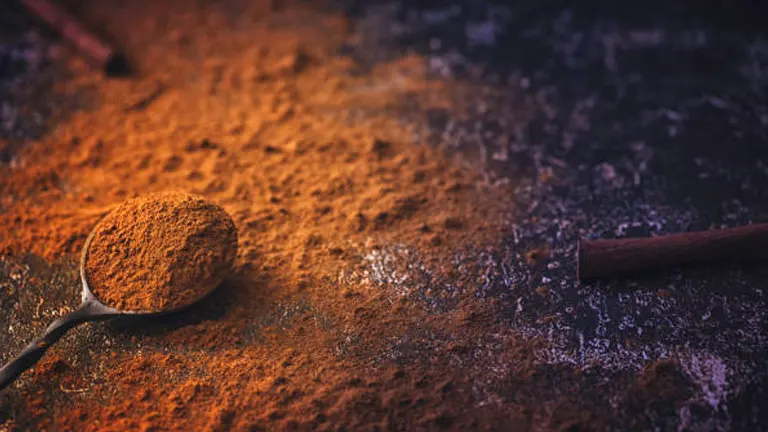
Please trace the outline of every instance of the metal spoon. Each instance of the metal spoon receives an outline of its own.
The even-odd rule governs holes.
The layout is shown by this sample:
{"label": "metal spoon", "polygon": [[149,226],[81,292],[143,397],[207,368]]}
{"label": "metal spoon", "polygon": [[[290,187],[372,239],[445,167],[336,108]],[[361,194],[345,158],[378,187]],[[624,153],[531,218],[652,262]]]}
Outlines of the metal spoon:
{"label": "metal spoon", "polygon": [[89,285],[86,272],[86,259],[89,247],[96,231],[94,228],[86,240],[81,257],[79,267],[80,278],[82,283],[82,302],[78,308],[66,315],[57,319],[44,331],[42,335],[27,345],[18,356],[4,365],[0,370],[0,390],[4,389],[25,371],[37,363],[48,349],[52,345],[71,329],[85,322],[105,320],[119,316],[159,316],[183,309],[202,299],[219,285],[224,275],[215,283],[200,292],[200,296],[191,300],[188,304],[183,304],[175,308],[159,311],[123,311],[110,307],[99,300],[92,292]]}

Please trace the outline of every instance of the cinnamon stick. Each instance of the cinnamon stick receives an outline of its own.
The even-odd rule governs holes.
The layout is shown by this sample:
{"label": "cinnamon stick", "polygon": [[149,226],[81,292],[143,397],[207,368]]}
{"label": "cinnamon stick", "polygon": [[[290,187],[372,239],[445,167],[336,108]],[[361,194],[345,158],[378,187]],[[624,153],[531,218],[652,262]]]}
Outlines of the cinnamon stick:
{"label": "cinnamon stick", "polygon": [[32,13],[50,26],[85,54],[108,76],[115,76],[128,74],[130,70],[127,58],[113,47],[90,32],[73,17],[60,7],[48,0],[20,0],[23,5]]}
{"label": "cinnamon stick", "polygon": [[726,229],[676,234],[650,238],[629,238],[605,240],[580,240],[578,248],[578,258],[577,278],[584,280],[612,276],[633,271],[696,263],[724,261],[739,261],[768,258],[768,223]]}

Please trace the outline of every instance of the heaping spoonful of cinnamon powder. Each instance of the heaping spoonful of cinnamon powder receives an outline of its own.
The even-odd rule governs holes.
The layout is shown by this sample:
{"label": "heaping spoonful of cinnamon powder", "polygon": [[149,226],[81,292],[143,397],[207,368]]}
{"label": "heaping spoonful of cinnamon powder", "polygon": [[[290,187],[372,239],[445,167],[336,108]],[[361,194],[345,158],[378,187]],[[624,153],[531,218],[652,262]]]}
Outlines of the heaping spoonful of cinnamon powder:
{"label": "heaping spoonful of cinnamon powder", "polygon": [[237,230],[230,216],[220,207],[198,196],[180,192],[165,192],[145,195],[124,202],[99,223],[91,235],[84,260],[84,269],[88,284],[93,294],[105,304],[121,311],[148,312],[152,313],[180,309],[202,298],[219,285],[231,266],[237,252]]}
{"label": "heaping spoonful of cinnamon powder", "polygon": [[86,241],[80,264],[80,274],[83,286],[83,301],[77,309],[56,320],[36,339],[26,346],[20,354],[0,368],[0,391],[40,360],[48,348],[72,328],[87,321],[103,320],[123,315],[158,315],[182,309],[202,299],[220,284],[230,269],[237,252],[237,232],[234,222],[222,208],[206,201],[201,197],[181,192],[166,192],[144,195],[124,202],[99,222]]}

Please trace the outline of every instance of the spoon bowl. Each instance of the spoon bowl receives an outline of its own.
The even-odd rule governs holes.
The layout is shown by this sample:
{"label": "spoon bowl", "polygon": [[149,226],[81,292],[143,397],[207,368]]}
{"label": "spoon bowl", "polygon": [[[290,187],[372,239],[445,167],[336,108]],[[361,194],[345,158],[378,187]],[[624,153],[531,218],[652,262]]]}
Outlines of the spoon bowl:
{"label": "spoon bowl", "polygon": [[[152,316],[160,316],[180,311],[194,304],[212,292],[219,284],[223,277],[217,282],[205,287],[206,289],[200,290],[200,294],[189,302],[175,307],[152,311],[119,310],[106,304],[97,297],[91,289],[88,278],[86,265],[89,248],[96,232],[95,227],[90,233],[85,242],[79,263],[79,273],[82,286],[81,296],[82,295],[81,305],[78,308],[78,310],[88,306],[92,308],[95,314],[97,311],[109,315],[108,317],[119,315],[124,316],[139,316],[143,317]],[[0,383],[0,390],[2,386]]]}
{"label": "spoon bowl", "polygon": [[53,321],[39,337],[28,344],[19,355],[5,364],[0,370],[0,391],[13,382],[25,371],[37,363],[43,356],[48,349],[71,329],[85,322],[106,320],[117,317],[144,317],[165,315],[182,310],[196,303],[209,294],[223,281],[224,273],[213,279],[211,283],[198,291],[199,295],[185,303],[161,310],[153,311],[120,310],[110,306],[99,299],[93,292],[89,283],[86,264],[89,248],[97,231],[98,223],[86,239],[82,252],[79,264],[79,273],[82,286],[81,297],[81,304],[73,311]]}

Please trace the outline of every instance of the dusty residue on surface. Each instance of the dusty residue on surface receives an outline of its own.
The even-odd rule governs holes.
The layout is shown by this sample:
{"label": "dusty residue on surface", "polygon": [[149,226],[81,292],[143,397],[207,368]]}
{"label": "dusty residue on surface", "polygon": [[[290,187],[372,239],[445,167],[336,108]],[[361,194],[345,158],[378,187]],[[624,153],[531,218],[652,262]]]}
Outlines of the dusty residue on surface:
{"label": "dusty residue on surface", "polygon": [[767,111],[763,100],[765,53],[760,35],[750,40],[727,25],[730,11],[718,27],[695,7],[685,25],[675,20],[675,7],[639,6],[629,16],[612,8],[596,11],[579,4],[552,9],[455,2],[440,5],[399,2],[349,6],[346,11],[232,1],[190,7],[182,2],[140,7],[93,1],[80,8],[85,19],[104,24],[140,58],[141,79],[107,82],[72,56],[64,66],[74,77],[57,80],[57,95],[101,94],[93,109],[73,111],[43,138],[30,140],[0,172],[0,222],[15,229],[1,238],[4,313],[13,332],[3,334],[5,360],[62,308],[68,286],[56,261],[76,254],[93,223],[113,205],[133,194],[184,187],[222,205],[233,217],[241,234],[236,270],[206,304],[158,323],[119,323],[86,327],[64,341],[43,365],[0,398],[6,427],[205,429],[368,429],[409,428],[470,430],[753,429],[762,426],[765,336],[764,271],[758,268],[703,268],[581,286],[573,279],[575,239],[654,234],[762,221],[767,158],[761,146]]}

